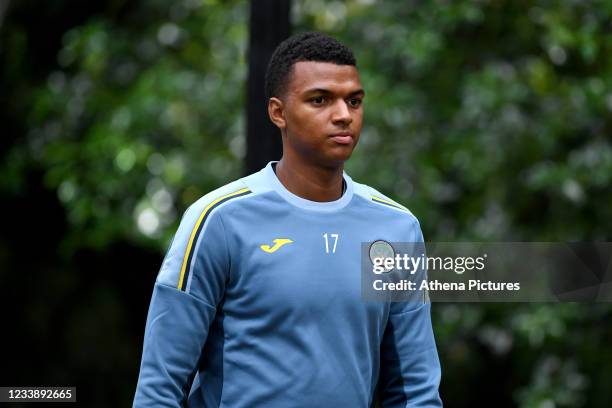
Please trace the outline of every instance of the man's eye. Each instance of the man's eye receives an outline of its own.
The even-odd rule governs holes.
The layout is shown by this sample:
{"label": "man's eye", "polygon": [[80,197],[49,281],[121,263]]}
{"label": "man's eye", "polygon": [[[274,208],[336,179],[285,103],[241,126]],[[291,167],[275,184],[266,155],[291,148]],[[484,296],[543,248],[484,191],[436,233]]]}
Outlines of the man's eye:
{"label": "man's eye", "polygon": [[358,107],[362,103],[361,99],[357,98],[352,98],[349,100],[349,104],[353,107]]}
{"label": "man's eye", "polygon": [[313,103],[316,105],[319,105],[324,103],[325,101],[325,97],[323,96],[317,96],[319,97],[312,98],[311,101]]}

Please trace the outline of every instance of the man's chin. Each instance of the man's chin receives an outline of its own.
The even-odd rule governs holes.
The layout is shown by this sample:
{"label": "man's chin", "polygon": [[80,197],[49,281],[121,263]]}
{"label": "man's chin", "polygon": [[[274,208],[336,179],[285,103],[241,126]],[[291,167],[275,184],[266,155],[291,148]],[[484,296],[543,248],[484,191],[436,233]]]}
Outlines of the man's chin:
{"label": "man's chin", "polygon": [[341,166],[351,157],[353,149],[343,149],[343,151],[334,151],[327,155],[321,160],[324,164],[325,167],[337,167]]}

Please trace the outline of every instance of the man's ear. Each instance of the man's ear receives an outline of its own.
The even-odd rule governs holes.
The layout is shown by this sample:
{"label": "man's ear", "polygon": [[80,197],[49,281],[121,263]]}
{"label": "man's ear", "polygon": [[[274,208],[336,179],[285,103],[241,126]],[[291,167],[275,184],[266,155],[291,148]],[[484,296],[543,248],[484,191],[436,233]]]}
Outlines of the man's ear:
{"label": "man's ear", "polygon": [[268,101],[268,113],[271,120],[278,128],[283,129],[286,127],[286,123],[284,113],[284,108],[283,101],[275,97],[271,97]]}

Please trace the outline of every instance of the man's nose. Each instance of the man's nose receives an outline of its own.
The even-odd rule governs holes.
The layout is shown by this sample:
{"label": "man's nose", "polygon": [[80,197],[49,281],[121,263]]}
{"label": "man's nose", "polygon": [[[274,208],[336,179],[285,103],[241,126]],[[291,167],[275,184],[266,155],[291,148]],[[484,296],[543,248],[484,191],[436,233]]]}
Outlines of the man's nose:
{"label": "man's nose", "polygon": [[352,122],[352,118],[351,113],[347,104],[344,100],[339,100],[334,104],[332,118],[332,122],[337,123],[342,123],[346,125],[350,124]]}

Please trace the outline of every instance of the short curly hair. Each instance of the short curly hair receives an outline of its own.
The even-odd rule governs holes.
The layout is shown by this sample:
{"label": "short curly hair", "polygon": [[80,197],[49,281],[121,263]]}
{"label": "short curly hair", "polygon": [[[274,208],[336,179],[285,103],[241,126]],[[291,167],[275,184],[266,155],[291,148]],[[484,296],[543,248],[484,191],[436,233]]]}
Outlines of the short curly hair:
{"label": "short curly hair", "polygon": [[330,62],[339,65],[349,65],[356,66],[356,61],[353,52],[347,47],[334,38],[318,32],[305,32],[291,36],[278,45],[271,58],[268,65],[265,78],[265,91],[267,99],[274,96],[279,97],[285,94],[293,65],[297,62],[304,61]]}

